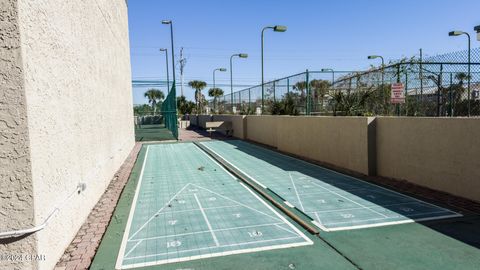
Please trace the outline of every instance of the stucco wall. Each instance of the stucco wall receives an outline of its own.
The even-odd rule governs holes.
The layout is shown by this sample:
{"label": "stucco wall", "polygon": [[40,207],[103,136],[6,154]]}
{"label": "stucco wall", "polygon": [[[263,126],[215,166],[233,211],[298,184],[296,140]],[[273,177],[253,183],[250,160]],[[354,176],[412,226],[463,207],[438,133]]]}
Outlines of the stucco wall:
{"label": "stucco wall", "polygon": [[246,125],[246,116],[240,115],[213,115],[213,121],[227,121],[232,123],[233,132],[232,136],[241,139],[245,139]]}
{"label": "stucco wall", "polygon": [[277,147],[277,133],[278,135],[277,126],[277,121],[279,121],[279,116],[259,116],[249,115],[246,117],[247,121],[247,131],[246,133],[247,139],[267,145],[274,147]]}
{"label": "stucco wall", "polygon": [[202,128],[205,129],[206,129],[206,122],[212,121],[212,115],[198,115],[197,118],[197,125]]}
{"label": "stucco wall", "polygon": [[[16,0],[1,0],[0,5],[0,232],[35,226],[34,218],[32,180],[28,142],[27,115],[23,76],[20,36],[18,22],[17,4]],[[31,235],[24,238],[12,239],[0,239],[0,252],[1,256],[31,254],[36,254],[36,235]],[[35,262],[22,260],[11,261],[3,259],[0,262],[0,269],[32,269],[36,266]]]}
{"label": "stucco wall", "polygon": [[[46,260],[38,263],[38,269],[51,269],[62,254],[124,160],[134,144],[127,10],[125,0],[48,1],[44,0],[34,1],[18,0],[19,24],[25,95],[27,104],[28,134],[31,159],[31,171],[33,182],[34,213],[35,225],[41,224],[56,206],[60,209],[45,229],[36,233],[38,254],[45,255]],[[86,183],[87,189],[81,194],[73,193],[80,182]],[[27,186],[28,191],[32,192],[32,186]],[[28,227],[29,223],[24,223],[22,228]]]}
{"label": "stucco wall", "polygon": [[480,200],[480,118],[399,118],[377,117],[377,171],[380,176],[402,179],[421,185],[478,201]]}
{"label": "stucco wall", "polygon": [[291,116],[282,116],[277,118],[277,147],[279,150],[326,163],[365,174],[369,173],[368,162],[368,119],[365,117],[313,117]]}

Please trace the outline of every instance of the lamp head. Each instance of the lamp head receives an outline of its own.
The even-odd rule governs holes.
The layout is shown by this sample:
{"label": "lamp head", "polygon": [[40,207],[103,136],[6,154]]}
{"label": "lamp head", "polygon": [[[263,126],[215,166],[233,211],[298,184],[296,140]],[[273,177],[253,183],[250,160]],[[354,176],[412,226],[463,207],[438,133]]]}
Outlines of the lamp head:
{"label": "lamp head", "polygon": [[165,48],[160,48],[159,51],[167,51],[167,49]]}
{"label": "lamp head", "polygon": [[170,20],[162,20],[162,24],[171,24],[172,21]]}
{"label": "lamp head", "polygon": [[277,25],[273,27],[273,30],[276,32],[285,32],[287,29],[287,27],[282,25]]}
{"label": "lamp head", "polygon": [[248,58],[248,54],[244,53],[241,53],[237,55],[241,58]]}
{"label": "lamp head", "polygon": [[322,68],[321,71],[322,72],[333,71],[333,69],[326,68]]}
{"label": "lamp head", "polygon": [[474,29],[477,33],[477,40],[480,41],[480,25],[476,26],[475,25]]}
{"label": "lamp head", "polygon": [[447,34],[450,36],[458,36],[464,33],[465,32],[459,31],[451,31]]}
{"label": "lamp head", "polygon": [[225,68],[219,68],[218,70],[222,72],[226,72],[228,70]]}
{"label": "lamp head", "polygon": [[371,55],[367,57],[369,58],[367,59],[375,59],[380,57],[377,55]]}

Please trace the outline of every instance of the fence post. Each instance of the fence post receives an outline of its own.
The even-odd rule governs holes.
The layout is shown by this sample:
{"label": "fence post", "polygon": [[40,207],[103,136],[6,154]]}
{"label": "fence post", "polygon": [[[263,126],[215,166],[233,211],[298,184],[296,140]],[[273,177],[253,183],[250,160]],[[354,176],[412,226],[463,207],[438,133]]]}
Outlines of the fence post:
{"label": "fence post", "polygon": [[[400,83],[401,82],[400,73],[400,64],[401,63],[397,64],[397,83]],[[398,103],[396,104],[397,116],[400,116],[400,104]],[[388,98],[388,95],[387,96]]]}
{"label": "fence post", "polygon": [[[248,107],[250,111],[251,109],[251,88],[248,88]],[[247,113],[248,115],[248,112]]]}
{"label": "fence post", "polygon": [[309,72],[307,68],[306,73],[306,86],[305,84],[307,96],[306,101],[306,115],[310,115],[311,113],[311,98],[310,94],[309,79]]}
{"label": "fence post", "polygon": [[450,78],[449,95],[449,114],[452,118],[453,116],[453,107],[452,90],[453,78],[453,74],[454,73],[450,72]]}
{"label": "fence post", "polygon": [[440,73],[438,75],[438,84],[437,89],[438,87],[437,94],[437,117],[440,117],[440,104],[441,104],[440,100],[442,85],[442,78],[443,68],[443,64],[440,64]]}
{"label": "fence post", "polygon": [[276,102],[276,84],[274,80],[273,83],[273,101]]}
{"label": "fence post", "polygon": [[408,70],[405,74],[405,105],[406,111],[405,116],[408,116],[408,98],[407,100],[408,94]]}
{"label": "fence post", "polygon": [[289,93],[289,87],[290,89],[289,82],[289,78],[287,78],[287,93]]}

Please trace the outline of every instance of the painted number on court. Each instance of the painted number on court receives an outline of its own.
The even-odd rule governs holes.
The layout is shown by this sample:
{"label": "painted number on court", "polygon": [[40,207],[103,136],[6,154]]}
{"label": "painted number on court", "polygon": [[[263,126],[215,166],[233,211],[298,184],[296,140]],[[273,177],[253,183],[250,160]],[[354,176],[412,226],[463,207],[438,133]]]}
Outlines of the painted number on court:
{"label": "painted number on court", "polygon": [[176,247],[180,246],[181,245],[181,241],[175,240],[173,241],[171,241],[167,242],[167,248]]}
{"label": "painted number on court", "polygon": [[240,218],[241,216],[241,214],[240,213],[236,213],[232,215],[236,217],[236,218]]}
{"label": "painted number on court", "polygon": [[415,211],[411,208],[406,207],[403,207],[399,209],[405,212],[411,212]]}
{"label": "painted number on court", "polygon": [[177,220],[170,220],[169,219],[168,224],[173,226],[174,225],[179,221]]}
{"label": "painted number on court", "polygon": [[352,218],[355,216],[352,214],[346,213],[348,214],[341,214],[342,217],[346,219],[348,218]]}
{"label": "painted number on court", "polygon": [[178,200],[178,203],[181,204],[185,204],[185,200]]}
{"label": "painted number on court", "polygon": [[207,199],[210,201],[215,201],[216,199],[216,197],[211,197]]}
{"label": "painted number on court", "polygon": [[320,199],[316,201],[318,201],[318,202],[323,204],[327,202],[323,199]]}

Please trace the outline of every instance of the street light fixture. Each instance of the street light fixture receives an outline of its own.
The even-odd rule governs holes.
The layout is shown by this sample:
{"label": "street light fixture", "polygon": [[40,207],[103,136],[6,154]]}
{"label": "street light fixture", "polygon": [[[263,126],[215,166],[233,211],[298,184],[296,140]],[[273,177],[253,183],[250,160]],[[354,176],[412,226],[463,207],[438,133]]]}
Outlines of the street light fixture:
{"label": "street light fixture", "polygon": [[228,70],[225,68],[217,68],[213,70],[213,88],[217,88],[215,86],[215,72],[218,71],[225,72]]}
{"label": "street light fixture", "polygon": [[166,65],[167,81],[167,94],[168,94],[170,90],[169,83],[169,78],[168,61],[168,50],[166,48],[162,48],[158,50],[162,52],[164,51],[165,53]]}
{"label": "street light fixture", "polygon": [[285,32],[287,29],[287,27],[282,25],[277,25],[273,26],[268,26],[263,28],[261,32],[261,78],[262,98],[262,108],[261,106],[262,113],[263,115],[264,107],[264,31],[267,29],[273,29],[273,31],[278,32]]}
{"label": "street light fixture", "polygon": [[480,41],[480,25],[474,27],[474,31],[478,32],[477,33],[477,40]]}
{"label": "street light fixture", "polygon": [[248,54],[244,53],[240,53],[238,54],[233,54],[230,58],[230,75],[231,93],[231,98],[232,114],[233,112],[233,82],[232,61],[233,57],[246,58],[248,58]]}
{"label": "street light fixture", "polygon": [[335,71],[333,69],[329,68],[323,68],[322,67],[321,72],[331,72],[332,74],[332,86],[333,86],[335,79]]}
{"label": "street light fixture", "polygon": [[467,105],[468,111],[468,115],[470,118],[471,111],[471,107],[470,103],[471,98],[470,81],[471,74],[470,70],[471,62],[471,40],[470,36],[467,32],[459,31],[452,31],[447,34],[450,36],[455,36],[466,35],[468,39],[468,62],[467,66],[468,70],[467,80],[468,98],[468,107]]}
{"label": "street light fixture", "polygon": [[173,82],[174,85],[176,80],[175,77],[175,68],[174,51],[174,47],[173,30],[173,24],[171,20],[162,20],[162,24],[169,25],[170,25],[171,39],[171,46],[172,64]]}

